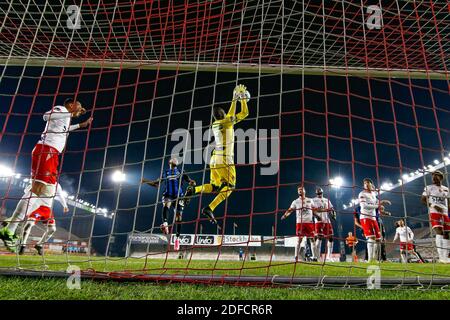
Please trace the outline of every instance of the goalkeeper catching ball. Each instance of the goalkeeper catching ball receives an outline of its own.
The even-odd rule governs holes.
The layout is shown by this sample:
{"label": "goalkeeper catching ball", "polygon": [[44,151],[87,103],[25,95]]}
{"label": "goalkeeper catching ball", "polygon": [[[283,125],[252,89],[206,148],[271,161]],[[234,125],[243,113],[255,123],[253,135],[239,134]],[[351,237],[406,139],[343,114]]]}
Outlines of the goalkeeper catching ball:
{"label": "goalkeeper catching ball", "polygon": [[[210,193],[214,192],[218,193],[210,204],[202,209],[202,214],[206,216],[213,224],[218,224],[213,212],[217,206],[230,196],[236,184],[236,171],[234,163],[234,125],[247,117],[249,113],[247,103],[250,98],[250,94],[244,85],[238,85],[233,92],[233,99],[228,114],[221,107],[213,107],[213,113],[214,121],[211,125],[215,140],[215,145],[209,165],[210,167],[210,183],[194,187],[190,186],[185,193],[188,200],[192,195],[200,193]],[[241,111],[236,115],[236,109],[237,101],[239,101],[241,106]]]}

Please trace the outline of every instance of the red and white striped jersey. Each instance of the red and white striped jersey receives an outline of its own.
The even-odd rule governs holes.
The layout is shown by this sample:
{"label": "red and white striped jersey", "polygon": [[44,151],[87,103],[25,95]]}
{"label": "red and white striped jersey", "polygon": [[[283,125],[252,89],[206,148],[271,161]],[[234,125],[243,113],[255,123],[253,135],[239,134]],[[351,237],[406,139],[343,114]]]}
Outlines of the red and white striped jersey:
{"label": "red and white striped jersey", "polygon": [[303,199],[300,197],[295,200],[291,204],[290,208],[296,210],[296,222],[299,223],[313,223],[313,213],[312,211],[313,203],[312,199],[308,198]]}
{"label": "red and white striped jersey", "polygon": [[379,201],[377,197],[377,192],[373,191],[362,190],[359,194],[358,198],[361,209],[360,219],[367,219],[376,220],[376,210],[379,206]]}
{"label": "red and white striped jersey", "polygon": [[37,143],[47,145],[52,147],[56,149],[60,153],[64,150],[69,133],[71,131],[75,130],[79,128],[78,124],[74,125],[70,125],[71,117],[71,113],[63,106],[56,106],[51,110],[44,114],[43,118],[47,123],[44,132],[42,133],[40,141]]}
{"label": "red and white striped jersey", "polygon": [[448,202],[449,192],[448,187],[442,185],[440,186],[434,185],[429,185],[425,187],[422,195],[426,197],[429,205],[428,210],[429,208],[429,213],[437,213],[436,209],[433,208],[435,205],[443,209],[442,214],[448,215]]}
{"label": "red and white striped jersey", "polygon": [[313,203],[313,208],[321,210],[328,210],[326,211],[321,212],[319,211],[315,213],[321,218],[320,222],[325,223],[331,223],[331,221],[328,214],[329,210],[333,209],[333,206],[330,200],[326,198],[324,198],[316,197],[312,199]]}

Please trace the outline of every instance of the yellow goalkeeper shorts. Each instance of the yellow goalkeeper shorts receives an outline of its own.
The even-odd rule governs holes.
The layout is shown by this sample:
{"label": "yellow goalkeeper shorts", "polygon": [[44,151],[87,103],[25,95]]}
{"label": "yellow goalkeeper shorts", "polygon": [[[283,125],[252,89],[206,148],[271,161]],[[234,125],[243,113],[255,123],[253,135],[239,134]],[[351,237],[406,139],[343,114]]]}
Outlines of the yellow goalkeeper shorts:
{"label": "yellow goalkeeper shorts", "polygon": [[236,183],[236,171],[234,163],[232,156],[217,155],[213,154],[210,161],[210,183],[216,187],[220,187],[224,183],[234,187]]}

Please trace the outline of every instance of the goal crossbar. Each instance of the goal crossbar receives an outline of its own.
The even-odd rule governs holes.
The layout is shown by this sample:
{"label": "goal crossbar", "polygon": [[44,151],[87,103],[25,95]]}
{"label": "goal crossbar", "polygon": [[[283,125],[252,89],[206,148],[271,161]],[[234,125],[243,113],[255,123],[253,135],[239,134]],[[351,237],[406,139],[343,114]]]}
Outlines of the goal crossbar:
{"label": "goal crossbar", "polygon": [[335,76],[349,76],[379,78],[399,78],[424,79],[447,80],[449,76],[446,71],[438,70],[404,69],[369,68],[331,66],[277,64],[266,64],[260,65],[253,63],[231,63],[180,61],[132,60],[126,60],[106,59],[102,60],[94,59],[74,59],[52,58],[28,57],[0,57],[0,66],[7,66],[63,67],[92,68],[121,69],[168,70],[191,71],[222,72],[234,72],[238,71],[242,73],[287,74],[322,75]]}

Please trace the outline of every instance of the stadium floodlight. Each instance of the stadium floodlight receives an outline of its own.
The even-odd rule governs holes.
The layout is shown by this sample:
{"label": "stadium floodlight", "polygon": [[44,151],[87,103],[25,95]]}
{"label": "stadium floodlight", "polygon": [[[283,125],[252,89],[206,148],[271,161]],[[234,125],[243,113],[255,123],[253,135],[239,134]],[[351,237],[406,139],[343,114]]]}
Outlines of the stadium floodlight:
{"label": "stadium floodlight", "polygon": [[341,188],[344,182],[343,178],[339,176],[334,178],[333,178],[329,180],[330,183],[333,188],[337,188],[337,189]]}
{"label": "stadium floodlight", "polygon": [[23,182],[27,183],[31,180],[29,178],[25,178],[24,177]]}
{"label": "stadium floodlight", "polygon": [[14,173],[12,169],[6,166],[2,165],[0,165],[0,176],[1,178],[10,177],[14,175]]}
{"label": "stadium floodlight", "polygon": [[112,178],[113,182],[118,183],[124,182],[126,179],[126,174],[118,170],[117,170],[112,174]]}
{"label": "stadium floodlight", "polygon": [[408,174],[403,174],[402,176],[403,180],[407,180],[409,178]]}
{"label": "stadium floodlight", "polygon": [[21,175],[22,174],[18,173],[16,175],[15,173],[15,178],[18,179],[20,179]]}
{"label": "stadium floodlight", "polygon": [[436,159],[432,162],[436,165],[438,165],[440,162]]}

